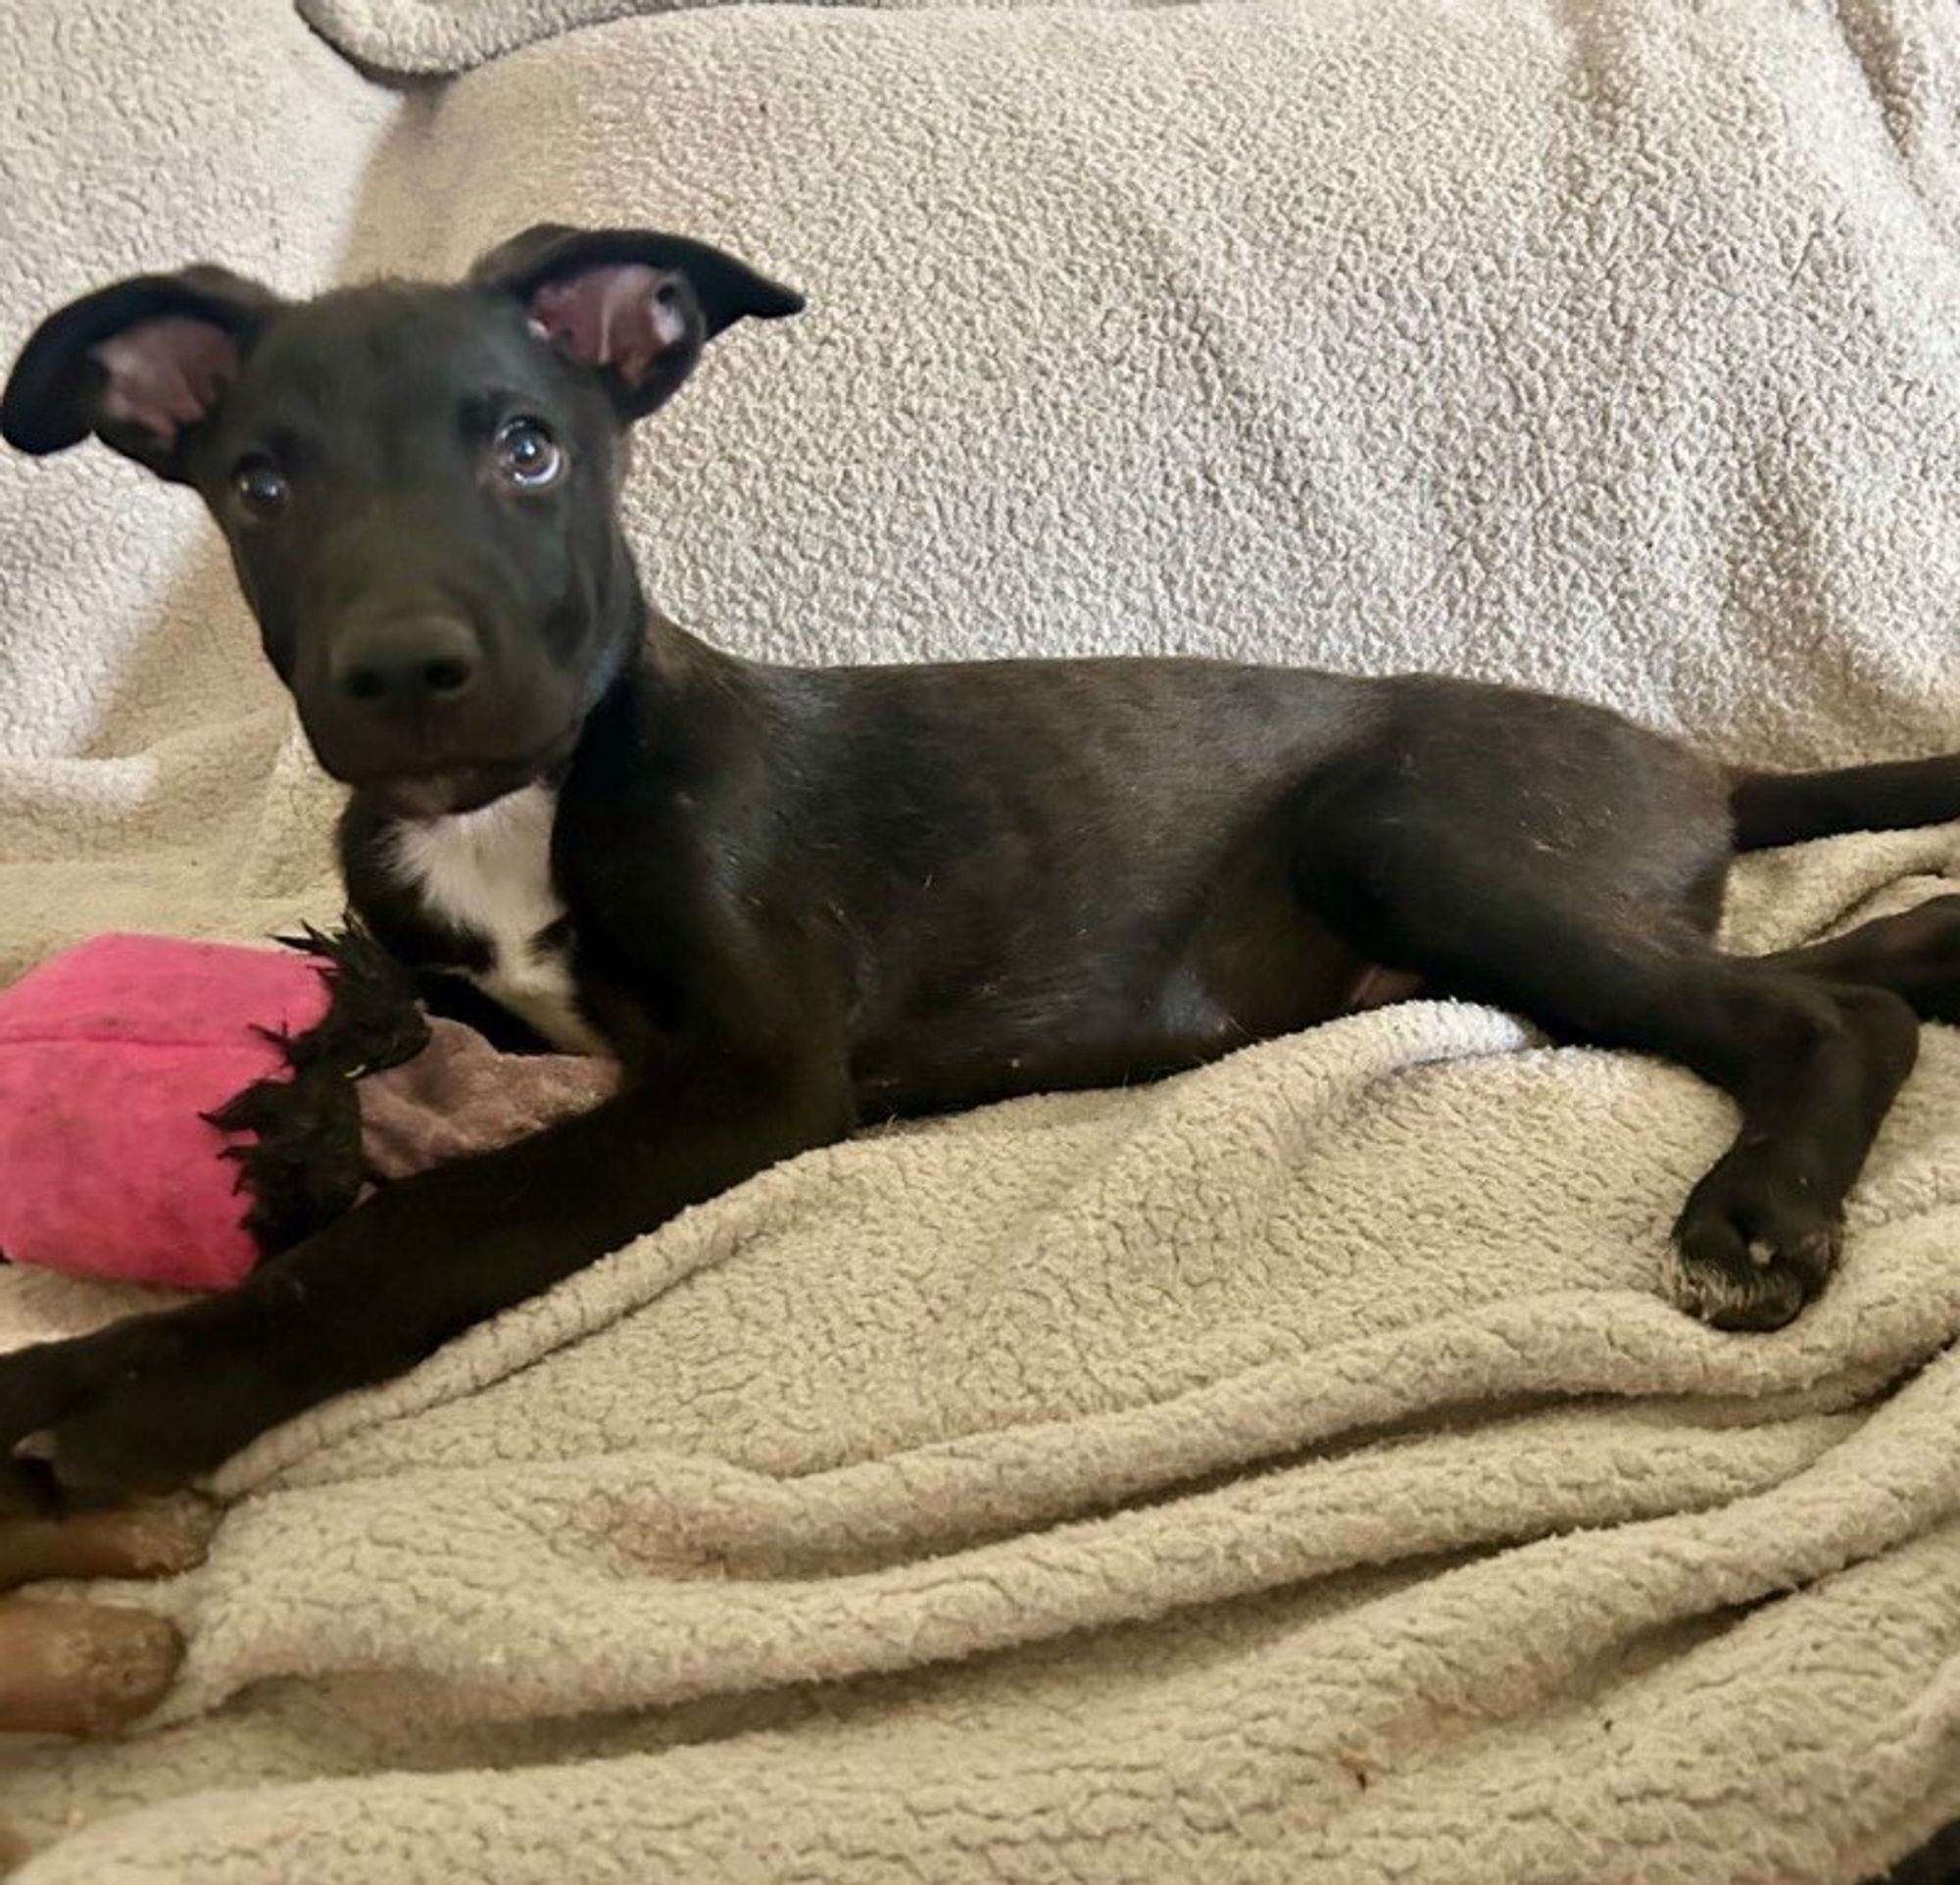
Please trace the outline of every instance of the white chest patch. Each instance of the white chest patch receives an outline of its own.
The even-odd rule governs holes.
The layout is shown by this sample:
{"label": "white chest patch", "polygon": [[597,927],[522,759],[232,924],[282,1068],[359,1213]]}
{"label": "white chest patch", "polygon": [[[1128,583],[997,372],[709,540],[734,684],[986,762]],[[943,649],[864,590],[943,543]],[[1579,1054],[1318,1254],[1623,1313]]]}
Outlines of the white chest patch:
{"label": "white chest patch", "polygon": [[487,995],[562,1051],[588,1053],[606,1052],[605,1045],[578,1012],[569,966],[563,947],[554,947],[543,934],[565,914],[552,877],[550,848],[557,804],[555,791],[533,784],[469,814],[397,826],[394,863],[398,876],[420,896],[433,916],[482,940],[491,958],[487,968],[467,975]]}

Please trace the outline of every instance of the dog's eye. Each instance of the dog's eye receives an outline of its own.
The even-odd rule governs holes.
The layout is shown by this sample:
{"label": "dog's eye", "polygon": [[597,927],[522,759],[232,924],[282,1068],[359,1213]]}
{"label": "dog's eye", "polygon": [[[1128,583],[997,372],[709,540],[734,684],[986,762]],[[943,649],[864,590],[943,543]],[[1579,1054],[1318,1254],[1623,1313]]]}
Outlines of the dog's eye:
{"label": "dog's eye", "polygon": [[512,484],[528,491],[540,490],[556,482],[563,472],[565,455],[542,421],[518,417],[504,423],[495,439],[495,461],[502,475]]}
{"label": "dog's eye", "polygon": [[288,479],[271,461],[262,456],[242,460],[232,471],[232,488],[242,509],[256,521],[269,521],[280,515],[285,509],[290,493]]}

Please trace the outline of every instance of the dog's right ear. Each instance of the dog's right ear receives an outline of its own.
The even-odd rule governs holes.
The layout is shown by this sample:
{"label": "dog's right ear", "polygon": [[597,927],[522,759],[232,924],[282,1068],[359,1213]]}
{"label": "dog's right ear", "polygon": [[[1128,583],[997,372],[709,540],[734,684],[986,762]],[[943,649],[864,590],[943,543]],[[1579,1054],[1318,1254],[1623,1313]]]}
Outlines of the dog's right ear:
{"label": "dog's right ear", "polygon": [[270,289],[217,267],[197,266],[178,273],[130,277],[71,303],[46,319],[25,343],[0,398],[0,436],[20,450],[41,456],[74,445],[91,433],[167,479],[180,479],[187,438],[215,413],[253,336],[280,303]]}

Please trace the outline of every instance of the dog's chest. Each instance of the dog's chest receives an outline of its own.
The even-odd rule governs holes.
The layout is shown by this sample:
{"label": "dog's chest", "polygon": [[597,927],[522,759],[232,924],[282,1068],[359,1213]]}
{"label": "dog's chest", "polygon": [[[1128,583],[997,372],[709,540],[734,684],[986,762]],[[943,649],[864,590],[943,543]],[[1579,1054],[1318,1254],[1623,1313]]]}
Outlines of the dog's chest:
{"label": "dog's chest", "polygon": [[487,954],[487,967],[464,971],[482,991],[561,1050],[602,1052],[604,1045],[579,1013],[563,922],[566,910],[553,880],[550,841],[557,808],[556,794],[544,786],[529,786],[474,813],[397,827],[393,869],[435,918],[478,941]]}

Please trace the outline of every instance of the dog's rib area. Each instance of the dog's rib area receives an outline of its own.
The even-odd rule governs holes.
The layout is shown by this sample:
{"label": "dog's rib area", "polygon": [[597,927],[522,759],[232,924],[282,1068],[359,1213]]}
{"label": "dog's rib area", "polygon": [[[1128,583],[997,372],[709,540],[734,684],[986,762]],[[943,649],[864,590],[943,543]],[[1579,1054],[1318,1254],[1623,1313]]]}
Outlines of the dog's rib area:
{"label": "dog's rib area", "polygon": [[437,919],[483,942],[490,964],[468,976],[481,990],[558,1048],[574,1052],[604,1052],[604,1044],[579,1012],[565,948],[545,936],[565,915],[552,875],[550,846],[557,806],[556,792],[533,784],[473,812],[397,826],[393,868]]}

